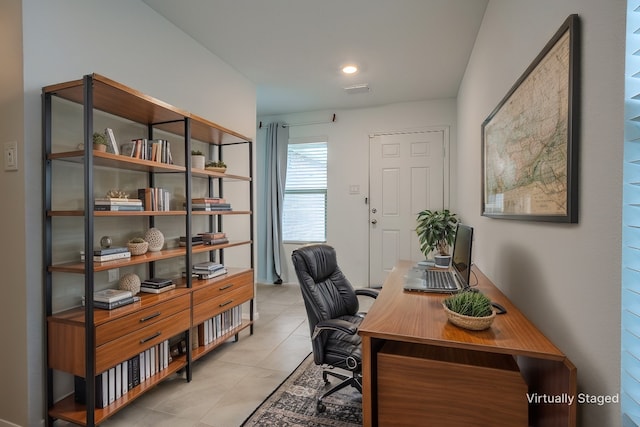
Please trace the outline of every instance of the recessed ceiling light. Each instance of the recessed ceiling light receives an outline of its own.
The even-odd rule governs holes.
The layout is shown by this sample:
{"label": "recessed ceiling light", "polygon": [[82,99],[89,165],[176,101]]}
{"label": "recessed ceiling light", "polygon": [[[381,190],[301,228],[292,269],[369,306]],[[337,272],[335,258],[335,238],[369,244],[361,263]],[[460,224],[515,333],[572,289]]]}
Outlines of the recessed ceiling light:
{"label": "recessed ceiling light", "polygon": [[345,74],[353,74],[357,72],[358,70],[357,66],[352,64],[348,65],[347,65],[342,68],[342,72]]}

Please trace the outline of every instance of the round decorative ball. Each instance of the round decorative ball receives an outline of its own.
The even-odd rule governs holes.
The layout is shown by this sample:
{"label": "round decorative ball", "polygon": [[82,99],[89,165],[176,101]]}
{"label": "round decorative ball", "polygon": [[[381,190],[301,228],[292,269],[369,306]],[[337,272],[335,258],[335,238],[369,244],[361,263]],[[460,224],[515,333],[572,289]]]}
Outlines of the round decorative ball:
{"label": "round decorative ball", "polygon": [[131,291],[133,295],[135,295],[140,292],[141,282],[140,278],[136,274],[132,273],[127,273],[121,277],[119,283],[118,288],[121,290],[126,290]]}
{"label": "round decorative ball", "polygon": [[108,248],[111,246],[112,242],[112,240],[110,236],[102,236],[100,242],[101,247],[104,248]]}
{"label": "round decorative ball", "polygon": [[148,248],[149,251],[160,251],[164,244],[164,236],[160,230],[156,228],[151,228],[145,233],[144,240],[149,243]]}

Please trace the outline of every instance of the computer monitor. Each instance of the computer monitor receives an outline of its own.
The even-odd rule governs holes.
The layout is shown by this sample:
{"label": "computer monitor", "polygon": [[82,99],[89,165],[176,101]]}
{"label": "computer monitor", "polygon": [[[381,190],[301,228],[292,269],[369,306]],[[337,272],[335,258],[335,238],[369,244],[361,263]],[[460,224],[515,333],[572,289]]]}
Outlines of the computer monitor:
{"label": "computer monitor", "polygon": [[452,267],[461,282],[465,287],[469,285],[471,266],[472,245],[473,239],[473,228],[467,225],[458,223],[455,236],[452,261]]}

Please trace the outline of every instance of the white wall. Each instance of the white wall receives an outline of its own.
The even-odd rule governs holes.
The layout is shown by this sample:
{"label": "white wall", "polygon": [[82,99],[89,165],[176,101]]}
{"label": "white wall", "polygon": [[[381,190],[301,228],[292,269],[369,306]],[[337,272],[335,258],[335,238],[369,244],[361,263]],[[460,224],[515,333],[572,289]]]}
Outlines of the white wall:
{"label": "white wall", "polygon": [[[458,97],[458,149],[470,155],[458,158],[457,208],[475,229],[474,261],[577,366],[579,392],[594,394],[614,394],[619,392],[620,324],[621,185],[623,125],[625,2],[621,0],[542,0],[534,2],[523,0],[490,0]],[[568,225],[490,219],[480,216],[480,128],[481,124],[568,16],[573,13],[579,14],[582,24],[582,123],[580,129],[579,225]],[[581,405],[578,409],[579,425],[590,427],[621,425],[618,405]]]}
{"label": "white wall", "polygon": [[[4,58],[24,68],[23,76],[0,74],[3,86],[10,86],[18,90],[18,99],[12,99],[11,109],[7,108],[4,99],[1,105],[3,112],[12,111],[15,115],[2,114],[2,140],[18,140],[20,171],[11,175],[4,172],[0,189],[4,200],[11,200],[16,206],[3,216],[2,235],[12,240],[10,257],[4,256],[0,264],[6,274],[4,284],[7,297],[0,301],[0,324],[13,327],[0,329],[0,338],[12,351],[6,352],[0,370],[3,385],[0,397],[0,425],[11,423],[24,426],[34,426],[43,423],[45,413],[43,392],[44,365],[42,299],[42,236],[41,87],[63,81],[79,79],[85,74],[96,72],[180,108],[197,114],[250,137],[255,138],[255,86],[140,1],[121,0],[87,2],[78,0],[21,0],[1,3],[2,53]],[[24,115],[24,130],[14,131],[21,122],[21,111]],[[23,38],[22,59],[16,35]],[[5,134],[5,120],[11,124]],[[22,3],[22,22],[19,16]]]}
{"label": "white wall", "polygon": [[[369,206],[365,204],[369,185],[369,135],[378,132],[422,129],[432,126],[449,126],[451,147],[455,147],[456,136],[455,99],[445,99],[420,102],[394,104],[375,108],[339,110],[303,113],[258,118],[264,125],[258,133],[257,140],[259,145],[264,142],[266,135],[266,124],[277,121],[293,124],[323,121],[330,121],[334,112],[337,119],[332,123],[290,127],[290,139],[323,136],[328,139],[327,242],[335,247],[338,254],[341,267],[355,287],[368,286],[369,226]],[[291,262],[291,253],[297,246],[285,245],[285,259],[287,263],[284,280],[295,282],[296,278]],[[257,157],[259,177],[264,158],[259,147]],[[360,195],[349,194],[349,185],[360,185]],[[264,280],[264,276],[257,279]]]}

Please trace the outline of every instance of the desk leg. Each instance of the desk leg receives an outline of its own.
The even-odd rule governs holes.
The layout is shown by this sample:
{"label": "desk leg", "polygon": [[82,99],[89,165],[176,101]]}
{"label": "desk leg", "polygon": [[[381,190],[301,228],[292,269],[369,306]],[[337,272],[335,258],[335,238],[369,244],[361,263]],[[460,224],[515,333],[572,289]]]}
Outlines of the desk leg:
{"label": "desk leg", "polygon": [[378,423],[377,394],[377,353],[385,342],[385,340],[378,339],[362,336],[362,373],[363,377],[362,390],[362,401],[363,423],[363,427],[377,427]]}

